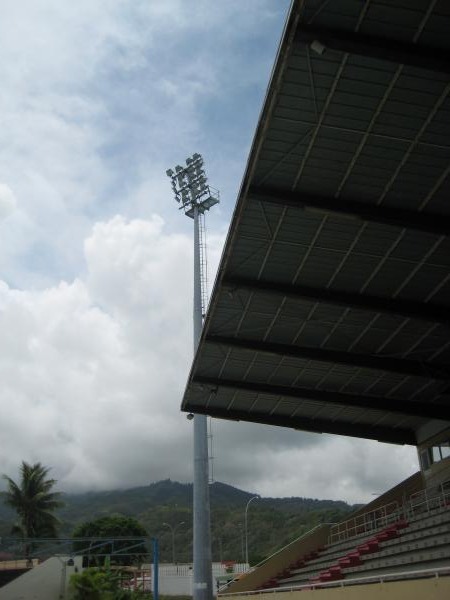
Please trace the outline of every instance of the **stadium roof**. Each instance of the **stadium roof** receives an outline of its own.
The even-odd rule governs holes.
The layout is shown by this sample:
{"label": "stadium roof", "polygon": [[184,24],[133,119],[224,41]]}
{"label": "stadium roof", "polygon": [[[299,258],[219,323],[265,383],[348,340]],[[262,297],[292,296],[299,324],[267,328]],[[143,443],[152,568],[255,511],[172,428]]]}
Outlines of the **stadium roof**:
{"label": "stadium roof", "polygon": [[279,425],[303,430],[347,435],[413,445],[450,426],[450,2],[423,0],[325,0],[293,2],[248,161],[202,335],[181,409],[218,417]]}

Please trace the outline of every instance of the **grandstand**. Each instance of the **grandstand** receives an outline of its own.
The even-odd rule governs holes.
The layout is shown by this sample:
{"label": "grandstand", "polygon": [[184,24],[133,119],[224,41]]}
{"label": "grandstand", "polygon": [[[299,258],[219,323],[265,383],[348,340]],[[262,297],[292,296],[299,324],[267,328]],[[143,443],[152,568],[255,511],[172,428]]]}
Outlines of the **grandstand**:
{"label": "grandstand", "polygon": [[341,523],[321,525],[288,546],[243,578],[233,583],[223,594],[225,595],[256,591],[301,591],[326,587],[361,585],[382,581],[386,582],[435,578],[450,576],[450,485],[442,485],[434,493],[423,489],[405,498],[403,493],[412,486],[420,486],[421,477],[419,472],[377,500],[377,506],[368,505]]}
{"label": "grandstand", "polygon": [[345,523],[323,526],[291,544],[223,592],[236,594],[301,593],[301,598],[361,598],[450,598],[450,525],[448,508],[450,471],[450,96],[450,3],[440,0],[297,0],[292,3],[247,164],[204,327],[183,399],[182,410],[224,418],[417,446],[420,472],[367,506]]}

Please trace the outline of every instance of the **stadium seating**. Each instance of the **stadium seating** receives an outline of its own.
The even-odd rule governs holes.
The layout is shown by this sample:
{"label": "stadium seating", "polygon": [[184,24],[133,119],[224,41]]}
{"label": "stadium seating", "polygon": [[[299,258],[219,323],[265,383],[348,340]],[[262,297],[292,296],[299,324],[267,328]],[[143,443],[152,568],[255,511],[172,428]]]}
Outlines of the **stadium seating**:
{"label": "stadium seating", "polygon": [[[410,521],[402,520],[374,533],[358,535],[342,542],[336,542],[327,546],[314,554],[306,557],[293,568],[282,573],[279,579],[274,578],[270,582],[270,587],[295,587],[303,584],[323,582],[361,576],[390,573],[394,570],[400,573],[407,570],[445,566],[449,564],[450,554],[450,510],[445,506],[429,511],[427,515],[414,516]],[[263,584],[266,589],[269,585]]]}
{"label": "stadium seating", "polygon": [[314,586],[335,581],[363,579],[368,576],[381,577],[386,574],[393,574],[400,579],[425,570],[450,566],[450,509],[448,485],[444,484],[435,490],[422,490],[413,494],[401,505],[392,502],[375,510],[364,512],[330,528],[328,543],[300,556],[281,571],[258,586],[258,590],[296,588],[306,586]]}

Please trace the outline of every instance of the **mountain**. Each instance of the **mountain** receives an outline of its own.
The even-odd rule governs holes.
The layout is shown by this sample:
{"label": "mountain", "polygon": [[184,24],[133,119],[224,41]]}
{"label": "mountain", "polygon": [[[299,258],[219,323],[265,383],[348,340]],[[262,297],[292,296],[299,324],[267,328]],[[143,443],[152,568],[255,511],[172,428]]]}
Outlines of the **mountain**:
{"label": "mountain", "polygon": [[[141,487],[128,489],[76,494],[64,494],[65,506],[57,513],[62,523],[61,536],[69,537],[77,524],[108,514],[119,513],[137,518],[146,528],[150,537],[159,537],[161,560],[169,562],[172,556],[172,534],[168,524],[175,528],[175,541],[176,561],[189,563],[192,559],[192,484],[184,484],[167,479]],[[292,497],[288,498],[259,498],[253,501],[248,511],[248,542],[251,562],[256,563],[320,523],[341,520],[356,507],[342,501],[322,500],[308,498]],[[247,501],[256,495],[216,481],[210,487],[212,548],[213,560],[230,560],[243,561],[245,554],[244,514]],[[14,513],[0,502],[0,535],[8,535],[15,518]]]}

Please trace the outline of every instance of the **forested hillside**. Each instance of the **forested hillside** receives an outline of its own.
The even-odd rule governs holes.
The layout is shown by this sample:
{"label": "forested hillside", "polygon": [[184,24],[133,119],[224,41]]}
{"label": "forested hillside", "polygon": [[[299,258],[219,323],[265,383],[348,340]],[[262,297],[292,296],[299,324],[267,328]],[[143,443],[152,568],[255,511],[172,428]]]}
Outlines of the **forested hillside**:
{"label": "forested hillside", "polygon": [[[135,517],[144,525],[150,536],[158,537],[160,542],[161,560],[170,562],[172,557],[172,533],[166,523],[176,528],[175,535],[176,561],[187,562],[192,560],[192,485],[164,480],[144,487],[103,492],[91,492],[80,494],[64,494],[65,507],[59,510],[58,515],[62,522],[61,535],[69,537],[76,525],[96,517],[117,513]],[[321,522],[339,521],[355,508],[341,501],[321,500],[306,498],[258,498],[251,503],[248,513],[249,559],[254,564]],[[243,561],[245,554],[244,529],[244,513],[247,502],[254,494],[217,482],[211,485],[211,521],[213,560],[228,560]],[[14,514],[1,503],[0,508],[0,535],[9,535],[14,521]]]}

